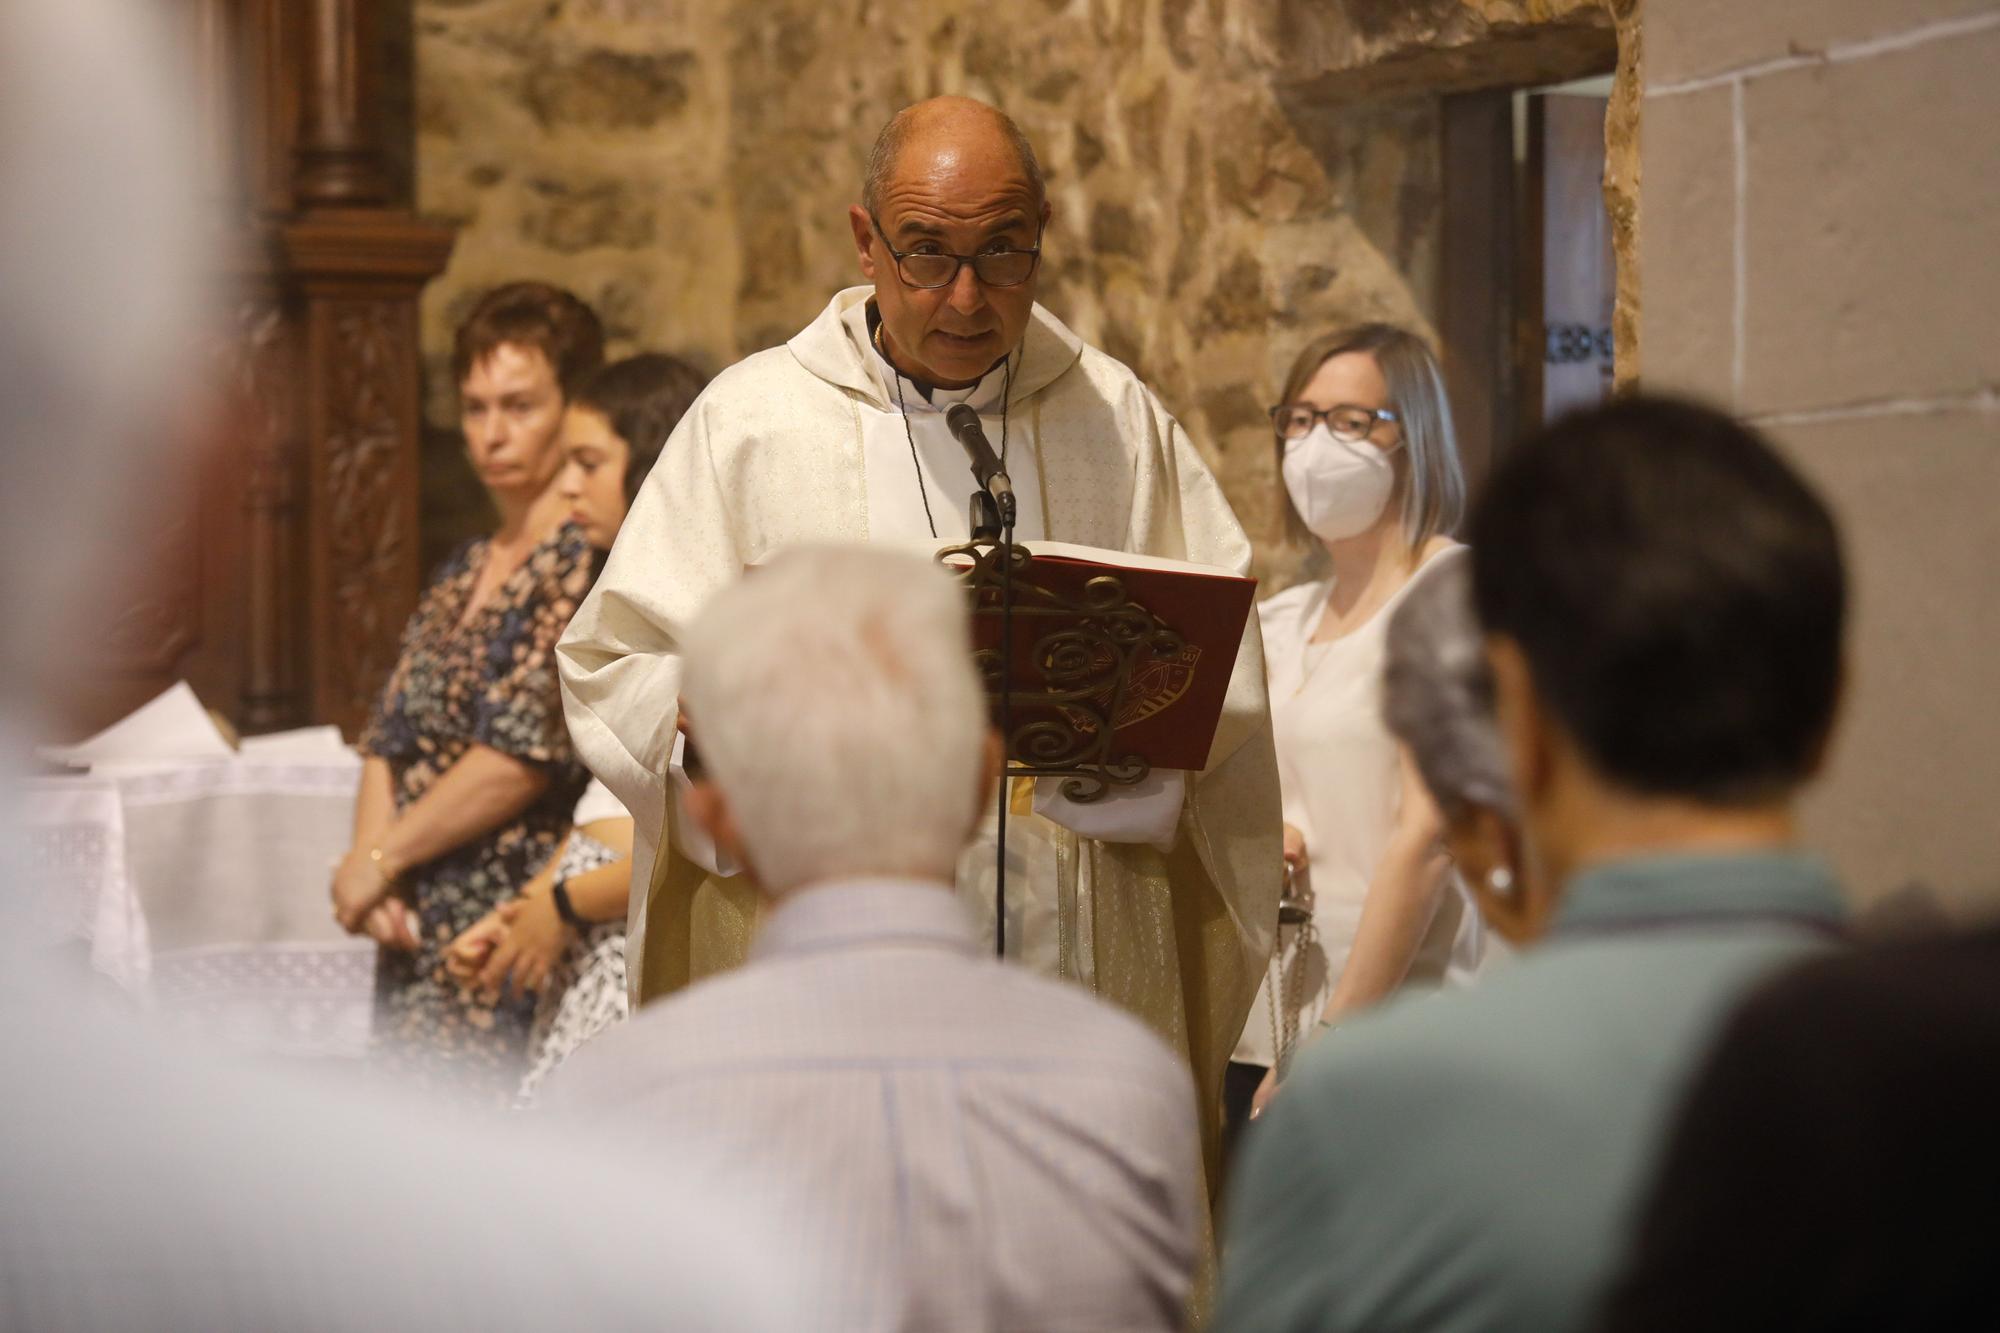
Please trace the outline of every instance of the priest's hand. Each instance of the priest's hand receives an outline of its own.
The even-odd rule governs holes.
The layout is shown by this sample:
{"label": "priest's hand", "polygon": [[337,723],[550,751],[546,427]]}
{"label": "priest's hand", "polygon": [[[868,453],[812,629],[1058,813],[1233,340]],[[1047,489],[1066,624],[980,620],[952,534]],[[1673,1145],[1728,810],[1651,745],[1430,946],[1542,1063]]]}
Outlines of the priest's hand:
{"label": "priest's hand", "polygon": [[334,915],[337,922],[351,934],[363,933],[369,913],[389,895],[393,882],[383,865],[368,849],[357,847],[350,850],[335,867],[331,888]]}
{"label": "priest's hand", "polygon": [[676,722],[677,743],[674,748],[672,761],[691,783],[705,780],[705,773],[696,744],[695,734],[686,705],[683,700],[677,709]]}
{"label": "priest's hand", "polygon": [[1304,835],[1299,829],[1286,822],[1283,826],[1283,860],[1288,871],[1295,875],[1305,866],[1307,859],[1307,850]]}
{"label": "priest's hand", "polygon": [[1251,1105],[1250,1119],[1254,1120],[1260,1116],[1273,1096],[1277,1093],[1279,1086],[1276,1067],[1267,1070],[1263,1078],[1254,1093]]}

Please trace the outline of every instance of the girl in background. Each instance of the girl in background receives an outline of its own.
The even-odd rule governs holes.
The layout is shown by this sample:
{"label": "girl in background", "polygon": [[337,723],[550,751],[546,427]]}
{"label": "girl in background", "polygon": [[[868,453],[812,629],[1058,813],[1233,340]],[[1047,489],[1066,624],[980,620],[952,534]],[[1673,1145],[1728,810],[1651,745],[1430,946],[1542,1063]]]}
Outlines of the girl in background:
{"label": "girl in background", "polygon": [[[629,1014],[625,957],[625,926],[630,890],[633,820],[603,784],[593,779],[575,807],[573,831],[561,850],[521,891],[461,934],[448,952],[447,966],[458,983],[474,994],[535,994],[528,1069],[517,1094],[522,1103],[530,1102],[543,1079],[578,1045]],[[628,508],[679,421],[702,390],[706,378],[684,361],[661,354],[642,354],[606,366],[582,385],[564,416],[562,436],[565,459],[556,487],[568,505],[568,515],[600,558],[611,546]]]}

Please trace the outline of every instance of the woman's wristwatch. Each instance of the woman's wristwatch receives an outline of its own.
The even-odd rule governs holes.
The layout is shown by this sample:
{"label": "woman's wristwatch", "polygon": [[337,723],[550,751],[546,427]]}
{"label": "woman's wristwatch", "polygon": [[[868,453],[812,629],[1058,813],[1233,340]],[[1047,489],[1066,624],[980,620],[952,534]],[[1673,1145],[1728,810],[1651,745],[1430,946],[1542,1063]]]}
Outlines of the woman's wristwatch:
{"label": "woman's wristwatch", "polygon": [[566,881],[558,877],[552,884],[551,896],[560,919],[580,933],[586,933],[590,928],[590,924],[576,911],[568,893]]}

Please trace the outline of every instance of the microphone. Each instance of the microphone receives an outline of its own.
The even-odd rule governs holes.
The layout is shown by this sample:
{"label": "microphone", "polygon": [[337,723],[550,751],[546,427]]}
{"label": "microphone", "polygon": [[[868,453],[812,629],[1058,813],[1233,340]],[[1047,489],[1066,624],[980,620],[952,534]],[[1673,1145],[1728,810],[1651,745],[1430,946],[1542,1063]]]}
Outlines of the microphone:
{"label": "microphone", "polygon": [[975,410],[962,402],[951,405],[945,414],[948,428],[967,453],[973,474],[980,485],[1005,505],[1013,499],[1010,481],[987,439]]}

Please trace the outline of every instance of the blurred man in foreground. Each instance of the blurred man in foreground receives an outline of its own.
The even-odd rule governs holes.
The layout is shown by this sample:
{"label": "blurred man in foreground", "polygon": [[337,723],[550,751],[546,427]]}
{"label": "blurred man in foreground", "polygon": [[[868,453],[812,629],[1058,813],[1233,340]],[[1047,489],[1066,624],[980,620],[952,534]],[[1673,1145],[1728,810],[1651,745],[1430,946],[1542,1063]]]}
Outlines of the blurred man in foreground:
{"label": "blurred man in foreground", "polygon": [[0,384],[0,541],[13,569],[37,572],[0,584],[0,622],[8,625],[0,681],[0,1063],[6,1075],[6,1125],[0,1144],[0,1326],[10,1330],[313,1330],[795,1327],[754,1275],[751,1235],[734,1204],[707,1200],[653,1157],[641,1163],[659,1187],[630,1191],[632,1164],[510,1124],[447,1124],[393,1096],[248,1072],[99,1008],[79,979],[58,970],[12,825],[40,683],[55,678],[79,639],[60,630],[72,608],[100,609],[82,594],[94,560],[130,552],[107,534],[184,462],[163,449],[201,345],[199,210],[212,201],[183,111],[198,101],[169,75],[170,45],[153,28],[158,7],[122,0],[0,6]]}
{"label": "blurred man in foreground", "polygon": [[1839,936],[1843,896],[1825,868],[1798,848],[1793,801],[1822,765],[1839,696],[1846,587],[1839,541],[1827,508],[1765,442],[1721,414],[1683,403],[1634,398],[1567,419],[1513,449],[1494,474],[1472,520],[1473,581],[1525,860],[1518,873],[1498,860],[1470,887],[1488,921],[1524,953],[1478,988],[1390,1006],[1322,1038],[1248,1137],[1228,1216],[1220,1326],[1231,1330],[1382,1329],[1561,1333],[1586,1326],[1620,1253],[1667,1116],[1729,1003],[1763,973]]}
{"label": "blurred man in foreground", "polygon": [[853,546],[796,548],[717,596],[686,630],[683,699],[701,734],[706,778],[689,793],[689,813],[773,903],[747,963],[649,1007],[578,1054],[547,1086],[550,1110],[658,1144],[702,1141],[705,1190],[769,1206],[785,1239],[829,1258],[825,1283],[776,1264],[766,1279],[815,1312],[811,1325],[831,1330],[1180,1328],[1203,1228],[1193,1087],[1183,1065],[1135,1019],[1068,984],[1045,979],[986,954],[952,884],[953,866],[991,791],[1000,756],[971,659],[966,595],[944,571],[920,558]]}
{"label": "blurred man in foreground", "polygon": [[1792,1330],[1968,1329],[1992,1325],[1993,1205],[2000,1196],[2000,1153],[1993,1145],[2000,1095],[2000,924],[1815,958],[1758,989],[1730,1019],[1668,1138],[1624,1275],[1614,1286],[1599,1333],[1729,1328]]}

